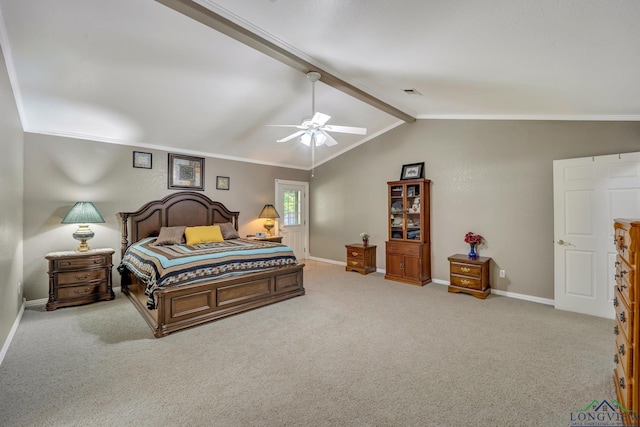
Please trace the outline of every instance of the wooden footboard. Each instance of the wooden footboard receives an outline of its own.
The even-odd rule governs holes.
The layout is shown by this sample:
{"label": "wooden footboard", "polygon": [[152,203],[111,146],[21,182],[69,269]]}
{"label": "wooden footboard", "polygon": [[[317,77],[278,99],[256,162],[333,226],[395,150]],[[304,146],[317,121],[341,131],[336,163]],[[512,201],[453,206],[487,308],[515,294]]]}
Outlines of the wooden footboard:
{"label": "wooden footboard", "polygon": [[144,293],[145,286],[127,270],[121,271],[122,279],[121,289],[129,298],[151,328],[155,337],[163,337],[173,332],[291,298],[304,295],[303,278],[304,263],[293,266],[277,268],[258,273],[252,273],[209,281],[203,283],[170,288],[157,289],[155,293],[157,304],[157,310],[149,310],[146,305],[147,297]]}

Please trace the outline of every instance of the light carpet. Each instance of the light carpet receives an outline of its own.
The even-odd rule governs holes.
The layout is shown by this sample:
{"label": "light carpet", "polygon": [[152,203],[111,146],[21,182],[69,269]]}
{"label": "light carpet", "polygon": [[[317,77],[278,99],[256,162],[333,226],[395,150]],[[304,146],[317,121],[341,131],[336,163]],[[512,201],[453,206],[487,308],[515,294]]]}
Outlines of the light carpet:
{"label": "light carpet", "polygon": [[569,426],[573,412],[586,407],[592,400],[615,400],[613,380],[614,321],[556,310],[544,305],[493,295],[483,301],[464,294],[449,294],[445,286],[435,284],[419,287],[386,280],[378,273],[362,276],[335,265],[309,261],[305,270],[306,295],[156,339],[130,302],[119,292],[115,300],[48,312],[41,307],[27,308],[0,370],[0,424],[4,426],[159,426],[543,426]]}

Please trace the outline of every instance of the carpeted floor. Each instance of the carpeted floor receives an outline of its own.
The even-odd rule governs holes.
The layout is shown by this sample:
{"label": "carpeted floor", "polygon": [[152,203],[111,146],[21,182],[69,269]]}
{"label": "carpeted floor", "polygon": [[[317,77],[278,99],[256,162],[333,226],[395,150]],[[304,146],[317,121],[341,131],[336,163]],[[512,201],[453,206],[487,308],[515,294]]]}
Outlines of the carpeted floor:
{"label": "carpeted floor", "polygon": [[27,309],[0,370],[0,426],[162,426],[570,426],[575,412],[588,406],[591,401],[615,400],[613,383],[614,321],[555,310],[548,306],[497,296],[481,300],[462,294],[448,294],[445,286],[435,284],[419,287],[384,280],[381,274],[362,275],[343,271],[344,267],[308,261],[305,273],[307,295],[156,339],[130,302],[118,292],[115,300],[48,312],[41,308]]}

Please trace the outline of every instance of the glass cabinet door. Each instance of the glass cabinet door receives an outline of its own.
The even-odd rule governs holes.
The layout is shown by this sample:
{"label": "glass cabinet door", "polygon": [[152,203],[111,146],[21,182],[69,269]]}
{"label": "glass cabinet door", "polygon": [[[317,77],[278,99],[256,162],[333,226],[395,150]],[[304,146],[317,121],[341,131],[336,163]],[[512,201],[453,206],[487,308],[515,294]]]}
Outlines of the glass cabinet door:
{"label": "glass cabinet door", "polygon": [[389,182],[389,240],[399,240],[423,242],[426,236],[423,235],[424,225],[424,216],[422,199],[425,186],[424,180],[417,181],[407,180],[407,182]]}
{"label": "glass cabinet door", "polygon": [[390,239],[397,239],[404,240],[405,238],[404,230],[405,210],[404,185],[394,185],[390,187]]}

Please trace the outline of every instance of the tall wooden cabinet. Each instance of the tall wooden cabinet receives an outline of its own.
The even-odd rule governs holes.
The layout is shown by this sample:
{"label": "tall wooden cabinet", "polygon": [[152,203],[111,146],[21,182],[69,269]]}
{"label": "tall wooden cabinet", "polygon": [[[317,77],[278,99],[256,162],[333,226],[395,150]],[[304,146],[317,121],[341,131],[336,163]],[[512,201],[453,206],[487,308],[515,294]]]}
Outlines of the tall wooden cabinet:
{"label": "tall wooden cabinet", "polygon": [[414,179],[388,182],[388,203],[389,233],[386,245],[386,279],[422,286],[431,281],[430,220],[430,196],[429,191],[430,181],[425,179]]}
{"label": "tall wooden cabinet", "polygon": [[630,220],[616,219],[614,223],[614,240],[616,248],[614,303],[616,314],[614,360],[615,364],[614,373],[614,380],[617,393],[617,399],[623,407],[621,412],[626,425],[637,425],[640,406],[638,385],[640,380],[640,355],[638,354],[640,338],[640,324],[637,310],[639,303],[638,283],[639,279],[635,268],[640,264],[640,220]]}

